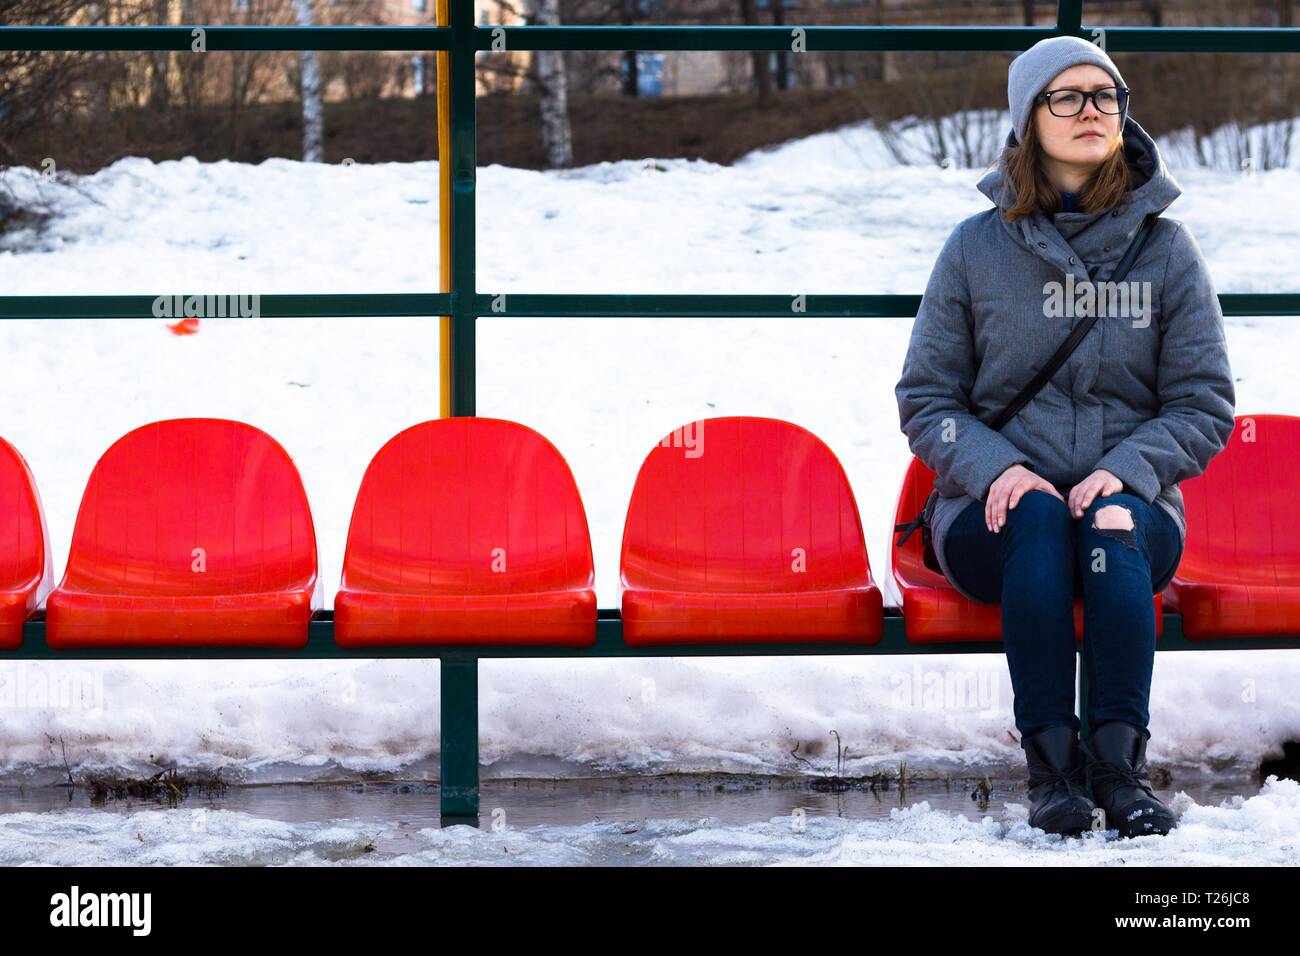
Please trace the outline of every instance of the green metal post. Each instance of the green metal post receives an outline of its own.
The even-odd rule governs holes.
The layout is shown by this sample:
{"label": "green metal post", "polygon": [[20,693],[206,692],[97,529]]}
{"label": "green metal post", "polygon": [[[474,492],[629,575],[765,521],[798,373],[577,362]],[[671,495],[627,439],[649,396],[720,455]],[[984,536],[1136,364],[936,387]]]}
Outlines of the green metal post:
{"label": "green metal post", "polygon": [[1081,31],[1083,7],[1083,0],[1059,0],[1057,14],[1057,28],[1062,34],[1078,35]]}
{"label": "green metal post", "polygon": [[440,814],[442,826],[466,824],[477,827],[479,823],[478,731],[478,658],[470,654],[448,654],[441,657],[440,670],[441,697],[440,704]]}
{"label": "green metal post", "polygon": [[475,272],[476,264],[476,65],[474,0],[450,0],[448,11],[452,38],[450,54],[451,154],[452,172],[451,221],[452,236],[451,261],[452,322],[451,327],[451,416],[472,416],[476,414],[475,376],[476,354]]}
{"label": "green metal post", "polygon": [[[474,0],[450,0],[448,12],[452,36],[450,55],[450,109],[452,181],[451,210],[451,416],[472,416],[476,414],[475,377],[475,275],[476,245],[475,230],[476,150],[476,68]],[[440,818],[442,827],[458,824],[479,825],[477,656],[451,653],[441,658]]]}

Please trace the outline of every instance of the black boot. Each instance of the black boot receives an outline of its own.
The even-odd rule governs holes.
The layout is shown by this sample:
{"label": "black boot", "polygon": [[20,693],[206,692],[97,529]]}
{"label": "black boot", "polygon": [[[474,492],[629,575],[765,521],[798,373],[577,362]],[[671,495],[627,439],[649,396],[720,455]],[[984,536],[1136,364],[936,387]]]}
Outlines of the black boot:
{"label": "black boot", "polygon": [[1117,829],[1122,838],[1151,834],[1167,834],[1174,824],[1173,813],[1154,795],[1148,775],[1145,755],[1147,738],[1137,727],[1123,721],[1111,721],[1097,728],[1080,746],[1087,759],[1093,799],[1106,813],[1105,827]]}
{"label": "black boot", "polygon": [[1074,837],[1091,827],[1094,804],[1086,793],[1083,757],[1079,750],[1077,735],[1072,727],[1062,725],[1048,728],[1022,741],[1029,768],[1029,785],[1028,794],[1031,804],[1028,821],[1030,825],[1050,832]]}

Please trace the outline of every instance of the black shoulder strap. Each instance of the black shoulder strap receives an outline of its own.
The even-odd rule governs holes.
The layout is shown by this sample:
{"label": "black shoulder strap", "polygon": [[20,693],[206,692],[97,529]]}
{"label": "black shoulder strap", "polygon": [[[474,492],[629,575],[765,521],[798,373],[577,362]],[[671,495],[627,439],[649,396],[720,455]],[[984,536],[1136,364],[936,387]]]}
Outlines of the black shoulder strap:
{"label": "black shoulder strap", "polygon": [[[1078,324],[1045,365],[997,418],[990,427],[998,431],[1008,422],[1032,399],[1060,368],[1091,328],[1099,316],[1095,309],[1093,314]],[[1118,282],[1124,279],[1146,243],[1159,217],[1159,213],[1150,213],[1145,218],[1129,247],[1111,275],[1105,282]]]}

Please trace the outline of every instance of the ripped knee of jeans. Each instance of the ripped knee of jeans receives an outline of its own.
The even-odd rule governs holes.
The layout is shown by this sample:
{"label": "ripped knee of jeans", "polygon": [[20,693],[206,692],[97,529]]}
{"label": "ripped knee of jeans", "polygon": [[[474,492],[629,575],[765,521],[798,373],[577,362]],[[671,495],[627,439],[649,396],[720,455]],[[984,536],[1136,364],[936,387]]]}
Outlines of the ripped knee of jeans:
{"label": "ripped knee of jeans", "polygon": [[1113,504],[1101,507],[1093,513],[1092,526],[1101,534],[1119,540],[1127,546],[1133,548],[1137,548],[1134,520],[1130,509],[1121,505]]}

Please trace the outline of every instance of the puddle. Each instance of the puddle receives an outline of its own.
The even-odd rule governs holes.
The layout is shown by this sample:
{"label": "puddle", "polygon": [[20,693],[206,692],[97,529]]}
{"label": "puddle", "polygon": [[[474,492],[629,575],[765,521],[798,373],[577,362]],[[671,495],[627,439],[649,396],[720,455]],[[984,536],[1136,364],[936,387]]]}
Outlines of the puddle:
{"label": "puddle", "polygon": [[[726,774],[678,774],[574,779],[490,779],[482,782],[481,832],[556,831],[591,826],[615,838],[599,855],[608,862],[629,862],[618,838],[638,834],[646,820],[668,825],[704,820],[724,828],[786,823],[795,833],[812,821],[832,819],[848,823],[891,820],[895,813],[923,805],[932,813],[976,823],[1005,814],[1006,804],[1025,804],[1024,780],[992,779],[985,802],[971,797],[980,790],[978,777],[914,781],[904,789],[859,781],[843,792],[818,792],[825,780]],[[18,814],[40,814],[46,825],[57,826],[49,811],[80,828],[88,818],[111,829],[127,818],[171,817],[151,822],[206,836],[210,820],[232,816],[271,823],[306,826],[309,833],[344,822],[356,835],[352,852],[379,861],[402,858],[431,838],[426,831],[440,828],[436,783],[388,781],[231,786],[221,795],[192,795],[175,801],[129,798],[92,804],[86,790],[46,786],[0,789],[0,818]],[[1259,784],[1244,778],[1199,777],[1180,780],[1157,793],[1168,803],[1181,791],[1199,806],[1216,806],[1236,796],[1249,797],[1259,793]],[[607,831],[601,824],[625,825]]]}

